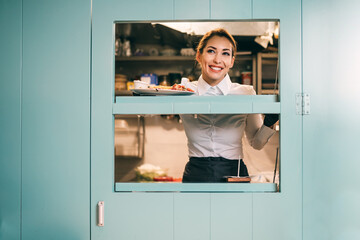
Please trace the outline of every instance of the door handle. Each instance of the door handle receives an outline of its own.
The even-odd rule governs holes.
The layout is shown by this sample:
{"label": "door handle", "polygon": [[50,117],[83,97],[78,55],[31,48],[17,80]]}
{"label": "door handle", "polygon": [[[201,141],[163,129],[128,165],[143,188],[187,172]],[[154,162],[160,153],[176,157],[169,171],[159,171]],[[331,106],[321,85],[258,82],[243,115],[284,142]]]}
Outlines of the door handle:
{"label": "door handle", "polygon": [[102,227],[104,226],[104,201],[99,201],[97,205],[97,226]]}

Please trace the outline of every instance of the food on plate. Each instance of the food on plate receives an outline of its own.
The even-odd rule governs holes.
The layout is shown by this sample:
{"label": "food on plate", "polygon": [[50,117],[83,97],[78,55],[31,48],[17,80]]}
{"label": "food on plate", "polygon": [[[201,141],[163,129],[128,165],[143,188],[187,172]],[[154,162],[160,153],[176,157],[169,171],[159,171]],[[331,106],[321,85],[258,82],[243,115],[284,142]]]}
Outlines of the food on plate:
{"label": "food on plate", "polygon": [[186,91],[194,92],[195,91],[189,88],[187,88],[183,85],[179,84],[175,84],[172,86],[172,90],[185,91]]}
{"label": "food on plate", "polygon": [[154,177],[153,179],[154,181],[169,182],[173,181],[173,177],[165,176],[161,176],[157,177]]}
{"label": "food on plate", "polygon": [[180,84],[175,84],[171,86],[165,86],[153,85],[149,85],[148,87],[149,89],[162,90],[168,90],[185,91],[193,92],[195,91],[189,88],[186,88],[186,87]]}
{"label": "food on plate", "polygon": [[136,176],[135,180],[139,182],[145,182],[154,181],[154,178],[161,177],[167,177],[166,171],[159,167],[151,164],[143,164],[135,169],[135,172]]}
{"label": "food on plate", "polygon": [[172,88],[172,86],[168,86],[154,85],[150,85],[149,84],[148,89],[156,89],[161,90],[159,89],[164,90],[171,90]]}

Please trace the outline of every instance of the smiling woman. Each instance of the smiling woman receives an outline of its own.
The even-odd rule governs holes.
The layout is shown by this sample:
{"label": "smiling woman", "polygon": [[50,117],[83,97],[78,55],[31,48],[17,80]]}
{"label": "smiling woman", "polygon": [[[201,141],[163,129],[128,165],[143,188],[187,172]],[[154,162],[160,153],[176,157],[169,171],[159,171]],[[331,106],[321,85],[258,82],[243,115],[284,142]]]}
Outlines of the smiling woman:
{"label": "smiling woman", "polygon": [[[180,115],[183,123],[186,135],[188,139],[189,157],[189,162],[186,164],[183,176],[183,182],[223,182],[228,180],[232,176],[249,177],[248,171],[243,159],[243,150],[242,139],[245,133],[252,148],[260,150],[276,132],[271,127],[277,122],[278,118],[276,117],[265,115],[265,122],[260,114],[245,114],[241,115],[237,114],[202,114],[200,115]],[[196,59],[201,65],[201,75],[197,81],[191,84],[196,94],[200,96],[239,95],[254,95],[256,94],[252,86],[244,85],[236,83],[232,83],[228,74],[229,70],[233,67],[235,58],[234,53],[236,50],[236,43],[233,37],[223,28],[212,30],[205,34],[202,38],[197,49]]]}
{"label": "smiling woman", "polygon": [[202,76],[209,85],[214,86],[224,79],[224,77],[228,74],[229,70],[233,67],[235,58],[234,53],[236,50],[236,43],[233,37],[224,29],[216,29],[211,31],[204,35],[198,46],[197,50],[196,59],[201,66],[202,70]]}

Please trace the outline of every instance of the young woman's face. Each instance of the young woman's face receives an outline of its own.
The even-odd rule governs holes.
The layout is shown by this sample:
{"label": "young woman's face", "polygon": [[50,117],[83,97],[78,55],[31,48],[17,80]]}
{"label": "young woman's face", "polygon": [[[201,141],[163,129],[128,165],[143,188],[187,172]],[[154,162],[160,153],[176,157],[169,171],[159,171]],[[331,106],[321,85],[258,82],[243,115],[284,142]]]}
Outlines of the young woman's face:
{"label": "young woman's face", "polygon": [[197,52],[196,60],[200,63],[202,70],[202,74],[203,78],[209,85],[214,86],[218,84],[225,76],[228,73],[229,69],[233,67],[235,57],[232,56],[232,44],[228,39],[224,37],[214,36],[208,40],[207,45],[203,48],[203,53]]}

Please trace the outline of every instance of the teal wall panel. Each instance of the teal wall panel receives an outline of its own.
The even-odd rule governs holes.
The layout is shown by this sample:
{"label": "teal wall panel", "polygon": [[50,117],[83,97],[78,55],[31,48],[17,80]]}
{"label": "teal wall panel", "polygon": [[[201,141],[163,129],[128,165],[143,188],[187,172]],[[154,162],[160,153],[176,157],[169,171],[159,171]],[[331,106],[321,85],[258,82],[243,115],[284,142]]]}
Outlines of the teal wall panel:
{"label": "teal wall panel", "polygon": [[211,240],[236,239],[249,240],[253,239],[252,235],[253,217],[252,194],[241,194],[227,193],[229,194],[221,193],[212,193],[211,196]]}
{"label": "teal wall panel", "polygon": [[24,1],[23,8],[23,63],[22,108],[22,233],[22,239],[90,239],[89,223],[90,169],[90,15],[90,1],[86,0],[78,1]]}
{"label": "teal wall panel", "polygon": [[298,1],[291,0],[289,1],[277,0],[252,0],[253,8],[253,18],[256,19],[278,19],[287,11],[283,11],[290,8],[293,10],[299,10],[298,8],[298,4],[296,5],[293,4]]}
{"label": "teal wall panel", "polygon": [[190,0],[174,0],[174,18],[177,20],[182,20],[209,19],[210,17],[210,1],[208,0],[196,0],[198,1]]}
{"label": "teal wall panel", "polygon": [[[135,240],[150,239],[168,240],[173,238],[173,218],[174,220],[173,203],[174,199],[172,193],[151,193],[140,192],[136,193],[126,193],[116,194],[111,201],[105,201],[105,213],[104,232],[94,232],[91,239],[133,239]],[[107,235],[104,235],[108,229],[112,229],[111,234]]]}
{"label": "teal wall panel", "polygon": [[174,218],[173,222],[174,230],[174,240],[181,240],[186,239],[190,240],[205,239],[211,239],[210,234],[210,223],[211,219],[210,208],[211,208],[210,201],[211,197],[210,193],[182,193],[180,194],[174,194]]}
{"label": "teal wall panel", "polygon": [[[173,1],[144,1],[93,1],[92,50],[92,119],[92,125],[91,136],[92,140],[91,151],[92,164],[91,171],[91,182],[92,188],[91,207],[92,213],[90,222],[92,239],[113,239],[114,236],[118,236],[122,239],[144,239],[148,238],[163,239],[171,239],[173,235],[173,194],[156,194],[114,193],[114,136],[112,106],[114,99],[113,95],[114,73],[114,22],[126,20],[132,21],[161,20],[173,20]],[[96,206],[99,201],[105,201],[105,227],[97,227]],[[145,231],[139,231],[139,222]]]}
{"label": "teal wall panel", "polygon": [[360,168],[358,138],[360,131],[359,125],[360,113],[358,106],[360,101],[359,84],[360,47],[358,43],[360,39],[359,29],[360,25],[358,10],[360,6],[360,2],[348,0],[342,1],[327,1],[323,0],[315,1],[303,0],[303,90],[311,95],[311,114],[304,116],[304,208],[304,239],[324,239],[337,240],[360,239],[360,224],[359,220],[360,210],[358,206],[360,199],[360,191],[359,187],[360,177],[357,170]]}
{"label": "teal wall panel", "polygon": [[0,0],[0,27],[1,31],[0,44],[0,134],[0,215],[0,239],[13,240],[19,240],[21,235],[20,232],[20,227],[21,213],[20,211],[21,197],[21,98],[21,40],[22,18],[21,13],[22,6],[21,1]]}
{"label": "teal wall panel", "polygon": [[251,19],[252,17],[252,0],[211,0],[211,19]]}
{"label": "teal wall panel", "polygon": [[174,4],[173,0],[154,0],[150,1],[144,0],[130,0],[132,1],[124,0],[105,0],[103,1],[93,1],[93,8],[95,11],[99,8],[107,8],[107,13],[103,20],[119,20],[117,21],[128,20],[145,21],[148,20],[172,20],[174,15]]}
{"label": "teal wall panel", "polygon": [[295,105],[295,100],[296,94],[302,92],[301,83],[301,0],[284,1],[278,0],[271,1],[265,0],[253,0],[253,19],[280,19],[280,25],[279,56],[280,62],[280,98],[281,104],[280,127],[280,194],[254,194],[254,202],[253,200],[254,213],[253,217],[254,221],[254,240],[269,239],[302,239],[302,144],[302,116],[296,114]]}
{"label": "teal wall panel", "polygon": [[[284,191],[284,193],[270,194],[254,194],[253,201],[253,240],[272,239],[285,239],[283,240],[292,239],[302,239],[302,214],[301,187],[297,186],[298,188],[294,189],[293,192],[288,191]],[[295,177],[299,179],[299,176]]]}

